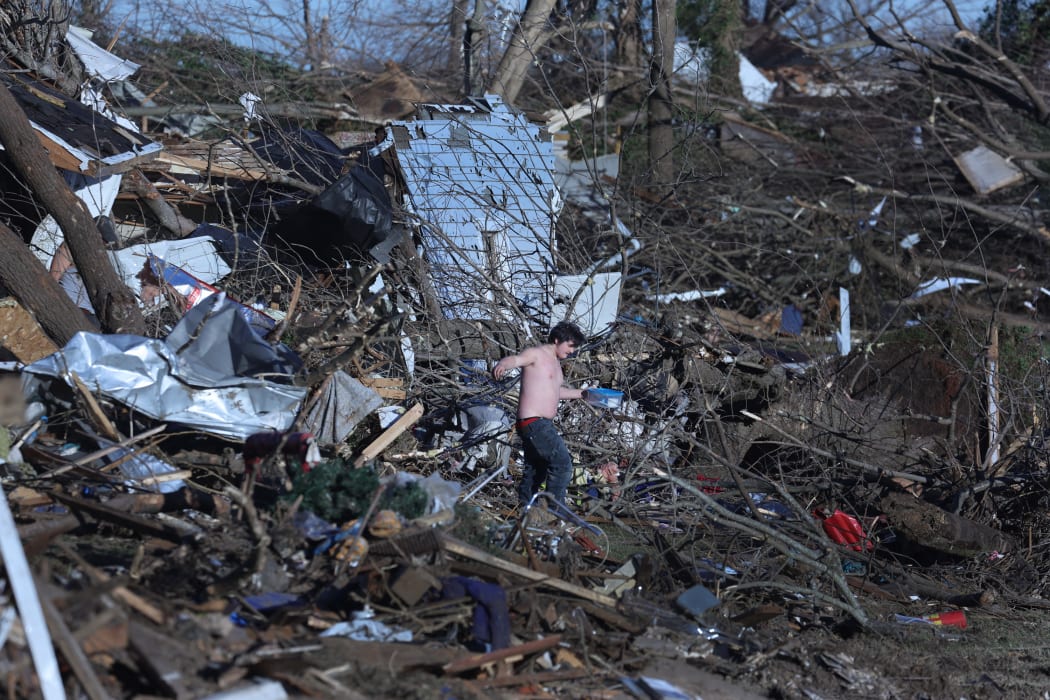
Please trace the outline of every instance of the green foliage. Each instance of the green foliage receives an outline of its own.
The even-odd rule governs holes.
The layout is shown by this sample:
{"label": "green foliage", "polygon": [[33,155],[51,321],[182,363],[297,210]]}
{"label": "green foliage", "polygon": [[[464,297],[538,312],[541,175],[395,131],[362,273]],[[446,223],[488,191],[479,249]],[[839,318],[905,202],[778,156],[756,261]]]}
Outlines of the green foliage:
{"label": "green foliage", "polygon": [[[1039,368],[1043,358],[1049,355],[1047,346],[1031,328],[1017,327],[1005,327],[1000,331],[999,340],[999,362],[1001,370],[1004,376],[1016,382],[1027,384],[1033,376],[1033,371]],[[1042,378],[1035,376],[1036,382]]]}
{"label": "green foliage", "polygon": [[1050,50],[1050,0],[1004,0],[987,8],[979,24],[979,33],[983,39],[996,46],[1001,45],[1005,54],[1014,61],[1027,65],[1036,65]]}
{"label": "green foliage", "polygon": [[[988,330],[984,323],[975,323],[939,321],[928,325],[895,329],[885,333],[879,341],[879,345],[898,345],[912,347],[915,351],[936,350],[955,358],[961,369],[967,370],[987,354]],[[1048,356],[1048,348],[1030,328],[1002,326],[999,332],[999,369],[1001,382],[1017,391],[1025,388],[1032,392],[1036,387],[1027,385],[1041,380],[1033,375],[1033,370],[1040,366],[1042,358]]]}
{"label": "green foliage", "polygon": [[689,0],[677,4],[676,8],[679,31],[709,51],[708,72],[712,91],[722,95],[741,96],[738,53],[743,27],[743,18],[740,3],[736,0]]}
{"label": "green foliage", "polygon": [[379,484],[378,475],[370,468],[354,468],[341,460],[337,459],[314,466],[309,472],[298,472],[293,485],[291,497],[302,496],[302,507],[331,522],[341,523],[364,514]]}
{"label": "green foliage", "polygon": [[686,0],[676,4],[676,14],[679,32],[702,46],[711,46],[718,40],[719,19],[716,15],[720,4],[719,0]]}
{"label": "green foliage", "polygon": [[391,488],[386,491],[380,503],[381,508],[395,511],[405,518],[410,520],[421,516],[425,513],[429,500],[428,494],[416,481]]}
{"label": "green foliage", "polygon": [[[343,523],[365,514],[380,485],[380,479],[374,470],[368,467],[354,468],[339,459],[318,464],[308,472],[299,472],[296,476],[289,499],[303,496],[301,507],[330,522]],[[386,490],[377,505],[377,509],[390,509],[409,519],[417,518],[424,514],[428,503],[428,494],[416,481],[408,484],[390,487]]]}
{"label": "green foliage", "polygon": [[124,44],[123,55],[143,64],[137,79],[144,84],[167,84],[165,95],[173,101],[196,102],[214,100],[228,101],[247,90],[259,91],[259,84],[267,86],[290,85],[300,77],[300,72],[273,54],[236,45],[219,36],[214,37],[188,32],[174,38],[134,37],[130,43]]}

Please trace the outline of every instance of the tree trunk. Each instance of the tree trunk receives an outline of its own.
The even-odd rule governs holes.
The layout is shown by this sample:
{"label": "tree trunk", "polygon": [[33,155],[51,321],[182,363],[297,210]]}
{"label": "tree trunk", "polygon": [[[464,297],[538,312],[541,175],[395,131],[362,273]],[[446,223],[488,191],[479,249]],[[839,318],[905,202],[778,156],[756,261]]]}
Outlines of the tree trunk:
{"label": "tree trunk", "polygon": [[673,151],[674,145],[674,135],[672,121],[672,86],[671,82],[674,65],[674,46],[676,34],[675,0],[653,0],[653,55],[650,70],[650,90],[648,102],[648,149],[654,187],[665,195],[673,182],[675,175]]}
{"label": "tree trunk", "polygon": [[38,261],[20,237],[5,225],[0,222],[0,249],[5,251],[0,257],[0,281],[36,320],[47,335],[59,346],[64,346],[77,332],[84,331],[97,332],[98,330]]}
{"label": "tree trunk", "polygon": [[67,245],[104,331],[145,335],[145,322],[134,296],[115,272],[106,253],[101,234],[83,203],[74,194],[54,167],[17,101],[5,85],[0,85],[0,129],[0,142],[7,151],[16,170],[61,228]]}
{"label": "tree trunk", "polygon": [[469,0],[453,0],[450,16],[449,33],[449,53],[446,68],[450,75],[459,74],[464,68],[464,61],[468,59],[464,56],[465,44],[465,36],[467,28],[467,13]]}
{"label": "tree trunk", "polygon": [[486,0],[476,0],[473,14],[469,20],[464,36],[462,49],[464,61],[464,95],[469,96],[475,96],[479,94],[481,72],[480,67],[480,49],[485,35],[485,22]]}
{"label": "tree trunk", "polygon": [[618,71],[630,70],[642,66],[642,60],[641,0],[622,0],[619,6],[617,21],[616,42],[616,52]]}
{"label": "tree trunk", "polygon": [[550,35],[545,30],[556,0],[528,0],[527,6],[500,62],[495,75],[489,85],[488,91],[501,95],[506,103],[513,104],[520,92],[537,51]]}
{"label": "tree trunk", "polygon": [[741,3],[737,0],[716,0],[717,5],[711,21],[718,28],[716,40],[710,48],[711,53],[709,73],[709,92],[736,99],[743,99],[743,92],[739,75],[740,69],[739,53],[743,28],[743,19],[741,13]]}

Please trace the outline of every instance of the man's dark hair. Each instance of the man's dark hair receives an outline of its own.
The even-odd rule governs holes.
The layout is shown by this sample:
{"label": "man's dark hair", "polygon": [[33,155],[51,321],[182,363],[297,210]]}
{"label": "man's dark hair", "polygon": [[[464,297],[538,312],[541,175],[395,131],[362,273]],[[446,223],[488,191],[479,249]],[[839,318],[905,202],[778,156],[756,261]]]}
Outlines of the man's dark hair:
{"label": "man's dark hair", "polygon": [[569,342],[573,342],[577,345],[582,345],[586,340],[585,336],[578,326],[572,323],[563,321],[555,325],[551,330],[548,337],[548,342],[552,343]]}

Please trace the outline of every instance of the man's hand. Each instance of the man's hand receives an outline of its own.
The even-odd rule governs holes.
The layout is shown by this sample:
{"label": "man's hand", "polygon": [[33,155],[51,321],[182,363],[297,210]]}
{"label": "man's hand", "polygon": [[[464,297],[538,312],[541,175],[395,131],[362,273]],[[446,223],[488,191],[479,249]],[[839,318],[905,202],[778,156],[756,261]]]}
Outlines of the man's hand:
{"label": "man's hand", "polygon": [[493,368],[492,373],[495,379],[500,380],[504,377],[509,370],[518,366],[516,359],[516,356],[509,356],[501,359]]}

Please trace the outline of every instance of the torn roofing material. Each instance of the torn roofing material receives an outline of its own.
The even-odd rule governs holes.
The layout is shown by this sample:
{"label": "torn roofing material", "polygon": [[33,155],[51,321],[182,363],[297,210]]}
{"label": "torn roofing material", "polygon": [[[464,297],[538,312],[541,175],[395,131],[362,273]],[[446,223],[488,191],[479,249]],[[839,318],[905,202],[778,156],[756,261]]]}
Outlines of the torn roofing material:
{"label": "torn roofing material", "polygon": [[127,171],[156,156],[162,149],[162,145],[122,126],[75,99],[64,94],[29,76],[6,73],[0,77],[22,107],[55,167],[96,177]]}
{"label": "torn roofing material", "polygon": [[554,245],[553,224],[562,202],[553,178],[553,158],[550,138],[546,131],[509,109],[496,95],[464,105],[418,105],[416,120],[392,123],[398,163],[403,171],[407,191],[406,206],[422,220],[422,233],[442,311],[448,319],[491,319],[501,315],[504,321],[527,318],[544,325],[549,317]]}

